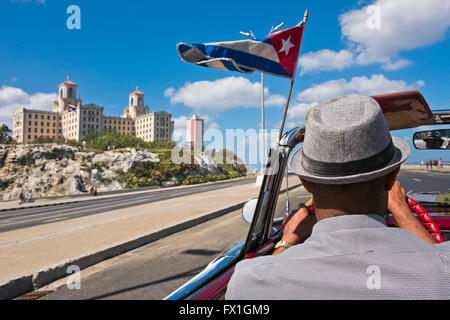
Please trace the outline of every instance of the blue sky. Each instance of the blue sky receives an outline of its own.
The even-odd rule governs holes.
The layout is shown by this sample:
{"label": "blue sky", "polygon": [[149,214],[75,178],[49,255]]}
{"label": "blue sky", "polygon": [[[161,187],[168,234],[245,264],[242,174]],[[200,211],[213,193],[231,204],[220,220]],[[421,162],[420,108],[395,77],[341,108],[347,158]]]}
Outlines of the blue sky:
{"label": "blue sky", "polygon": [[[104,106],[106,114],[121,114],[128,101],[128,94],[137,87],[146,94],[146,102],[152,111],[165,110],[172,113],[178,128],[182,128],[185,118],[195,113],[206,119],[206,126],[224,131],[229,128],[258,129],[260,118],[258,84],[260,74],[246,75],[199,67],[182,62],[175,48],[178,42],[209,42],[244,39],[238,32],[252,30],[257,37],[266,36],[271,26],[284,21],[287,28],[301,21],[306,6],[311,11],[305,30],[287,124],[290,128],[303,122],[307,108],[334,95],[350,93],[377,94],[415,89],[420,90],[433,110],[450,108],[449,71],[448,57],[450,50],[449,32],[450,8],[448,1],[430,0],[423,3],[417,0],[329,1],[285,1],[281,4],[271,1],[236,1],[197,3],[182,1],[128,1],[0,0],[0,122],[10,124],[12,112],[19,106],[51,109],[50,102],[57,93],[57,85],[65,80],[67,75],[79,85],[78,94],[86,104],[92,102]],[[289,80],[267,76],[264,81],[267,92],[266,124],[268,128],[278,128],[282,117],[282,98],[287,96]],[[69,30],[66,25],[68,5],[77,4],[81,10],[81,30]],[[438,156],[450,162],[449,152],[434,153],[414,150],[410,159],[413,163],[424,158]],[[231,98],[223,101],[239,101],[239,97],[255,97],[243,105],[233,102],[217,105],[216,90]],[[370,29],[365,20],[377,17],[366,12],[369,5],[374,5],[380,17]],[[412,138],[413,130],[404,130],[393,133],[402,138]],[[199,89],[203,103],[187,98],[192,93],[199,94]],[[211,101],[207,108],[203,101]]]}

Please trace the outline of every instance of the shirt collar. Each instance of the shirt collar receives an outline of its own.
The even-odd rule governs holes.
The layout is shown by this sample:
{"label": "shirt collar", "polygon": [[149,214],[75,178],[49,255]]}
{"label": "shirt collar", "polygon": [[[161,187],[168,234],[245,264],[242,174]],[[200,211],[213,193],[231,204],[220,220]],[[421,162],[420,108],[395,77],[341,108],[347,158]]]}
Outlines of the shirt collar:
{"label": "shirt collar", "polygon": [[386,226],[384,219],[378,215],[374,214],[350,214],[347,215],[332,217],[324,219],[316,223],[313,228],[312,234],[331,232],[343,230],[355,229],[374,228],[382,228]]}

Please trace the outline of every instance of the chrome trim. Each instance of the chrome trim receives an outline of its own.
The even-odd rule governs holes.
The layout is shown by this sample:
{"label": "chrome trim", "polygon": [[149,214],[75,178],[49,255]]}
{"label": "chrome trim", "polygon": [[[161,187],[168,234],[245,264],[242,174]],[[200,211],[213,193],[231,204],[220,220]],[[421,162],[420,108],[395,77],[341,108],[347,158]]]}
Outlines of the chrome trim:
{"label": "chrome trim", "polygon": [[[190,280],[163,299],[165,300],[178,300],[182,298],[185,294],[192,291],[197,286],[210,277],[222,269],[226,265],[232,261],[240,252],[244,246],[245,242],[242,240],[236,244],[231,248],[222,254],[217,257],[204,268],[200,273],[195,276]],[[188,299],[197,294],[197,291],[190,294],[187,298]]]}

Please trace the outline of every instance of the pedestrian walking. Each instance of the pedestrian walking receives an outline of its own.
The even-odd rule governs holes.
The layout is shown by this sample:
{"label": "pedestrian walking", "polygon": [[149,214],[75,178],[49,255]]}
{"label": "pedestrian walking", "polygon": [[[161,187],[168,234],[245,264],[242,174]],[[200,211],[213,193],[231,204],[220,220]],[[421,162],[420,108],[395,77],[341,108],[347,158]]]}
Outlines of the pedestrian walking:
{"label": "pedestrian walking", "polygon": [[19,203],[20,205],[24,203],[25,197],[22,191],[20,191],[19,197],[20,201]]}

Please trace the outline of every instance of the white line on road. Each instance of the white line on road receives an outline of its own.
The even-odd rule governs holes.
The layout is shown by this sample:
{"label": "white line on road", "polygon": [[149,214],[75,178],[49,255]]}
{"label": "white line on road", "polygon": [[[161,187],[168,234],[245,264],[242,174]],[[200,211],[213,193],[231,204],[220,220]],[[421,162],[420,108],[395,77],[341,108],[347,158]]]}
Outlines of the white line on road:
{"label": "white line on road", "polygon": [[66,219],[68,218],[54,218],[56,219],[51,219],[43,221],[42,223],[45,223],[57,221]]}
{"label": "white line on road", "polygon": [[416,178],[413,178],[414,181],[421,182],[421,180]]}

